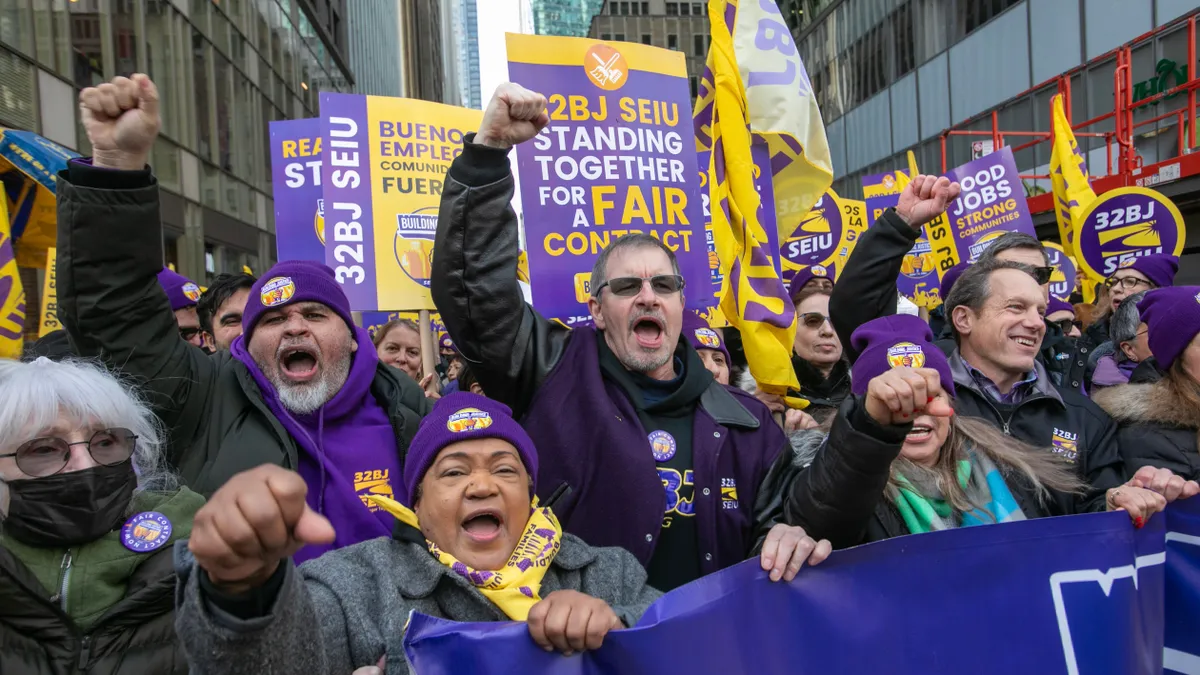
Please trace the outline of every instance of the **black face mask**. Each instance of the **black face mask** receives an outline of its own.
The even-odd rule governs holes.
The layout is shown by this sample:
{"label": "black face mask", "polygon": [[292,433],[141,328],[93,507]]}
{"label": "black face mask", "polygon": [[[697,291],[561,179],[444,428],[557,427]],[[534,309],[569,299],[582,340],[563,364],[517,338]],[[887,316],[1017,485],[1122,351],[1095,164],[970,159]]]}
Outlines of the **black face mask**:
{"label": "black face mask", "polygon": [[83,470],[56,474],[45,477],[11,481],[7,483],[11,498],[8,513],[2,524],[5,534],[29,545],[66,548],[92,542],[122,525],[136,485],[136,478],[131,459],[112,466],[98,466]]}

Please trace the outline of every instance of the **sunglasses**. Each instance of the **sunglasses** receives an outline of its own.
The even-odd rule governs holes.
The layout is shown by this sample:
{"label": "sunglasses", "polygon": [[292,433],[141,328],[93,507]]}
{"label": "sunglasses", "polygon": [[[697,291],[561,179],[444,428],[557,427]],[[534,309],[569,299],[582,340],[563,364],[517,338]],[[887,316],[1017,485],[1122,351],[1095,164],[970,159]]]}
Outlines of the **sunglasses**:
{"label": "sunglasses", "polygon": [[652,289],[656,295],[665,296],[682,291],[685,285],[683,277],[679,275],[656,275],[649,278],[631,277],[619,277],[607,280],[601,284],[595,289],[593,297],[599,297],[603,289],[607,287],[613,295],[621,297],[629,297],[636,296],[641,290],[645,282],[649,282]]}
{"label": "sunglasses", "polygon": [[816,329],[822,326],[826,321],[830,321],[829,317],[818,312],[809,312],[801,315],[800,320],[806,328],[812,329]]}
{"label": "sunglasses", "polygon": [[1139,278],[1130,276],[1130,277],[1119,278],[1111,277],[1105,281],[1105,287],[1111,290],[1115,287],[1119,287],[1125,290],[1131,290],[1143,284],[1148,286],[1153,285],[1148,282]]}
{"label": "sunglasses", "polygon": [[179,329],[180,334],[184,341],[190,341],[197,337],[202,331],[202,329],[193,327]]}
{"label": "sunglasses", "polygon": [[1080,321],[1069,319],[1061,319],[1061,320],[1050,322],[1057,325],[1061,330],[1065,334],[1069,333],[1074,326],[1082,329],[1082,325]]}
{"label": "sunglasses", "polygon": [[85,445],[94,462],[106,466],[111,466],[129,460],[133,453],[137,436],[128,429],[120,428],[111,428],[95,432],[89,440],[71,443],[64,439],[55,437],[35,438],[19,446],[15,453],[0,454],[0,458],[14,457],[17,467],[24,473],[32,477],[45,477],[59,473],[68,464],[72,446]]}
{"label": "sunglasses", "polygon": [[1030,271],[1039,285],[1049,284],[1055,267],[1047,266],[1042,267],[1031,267]]}

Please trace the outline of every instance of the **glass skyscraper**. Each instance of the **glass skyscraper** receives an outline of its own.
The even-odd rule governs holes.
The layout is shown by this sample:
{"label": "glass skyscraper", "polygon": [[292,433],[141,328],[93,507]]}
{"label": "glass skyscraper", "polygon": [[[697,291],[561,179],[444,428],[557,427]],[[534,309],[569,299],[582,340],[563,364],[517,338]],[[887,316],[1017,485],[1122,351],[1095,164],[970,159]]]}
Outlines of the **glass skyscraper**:
{"label": "glass skyscraper", "polygon": [[582,37],[587,36],[593,17],[600,12],[604,0],[532,0],[531,4],[533,15],[535,33],[539,35],[552,35]]}

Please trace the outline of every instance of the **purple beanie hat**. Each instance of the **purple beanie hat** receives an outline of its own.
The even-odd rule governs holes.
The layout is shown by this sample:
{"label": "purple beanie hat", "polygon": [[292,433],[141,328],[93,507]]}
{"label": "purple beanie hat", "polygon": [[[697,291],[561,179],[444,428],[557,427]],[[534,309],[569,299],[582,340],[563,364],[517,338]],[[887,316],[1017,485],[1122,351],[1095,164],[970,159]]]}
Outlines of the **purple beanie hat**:
{"label": "purple beanie hat", "polygon": [[1179,258],[1166,254],[1155,254],[1135,258],[1122,265],[1119,269],[1129,269],[1137,271],[1144,275],[1159,288],[1164,288],[1172,286],[1179,267]]}
{"label": "purple beanie hat", "polygon": [[257,280],[251,288],[243,316],[243,330],[247,346],[255,326],[262,314],[271,309],[295,302],[316,302],[326,305],[337,314],[353,329],[354,324],[348,299],[336,281],[332,269],[321,263],[304,260],[280,261]]}
{"label": "purple beanie hat", "polygon": [[1074,306],[1067,302],[1051,295],[1048,301],[1046,313],[1048,315],[1062,311],[1067,311],[1075,315],[1075,310]]}
{"label": "purple beanie hat", "polygon": [[189,307],[196,306],[201,295],[201,291],[197,284],[168,268],[164,267],[157,275],[158,282],[168,296],[173,311]]}
{"label": "purple beanie hat", "polygon": [[931,368],[939,373],[942,388],[952,397],[956,395],[949,363],[942,350],[933,343],[933,336],[928,324],[917,316],[899,314],[871,320],[855,330],[851,338],[851,344],[861,353],[852,367],[852,392],[860,396],[865,395],[870,380],[895,367]]}
{"label": "purple beanie hat", "polygon": [[724,355],[727,365],[731,364],[730,356],[720,332],[710,327],[706,321],[693,311],[685,310],[683,314],[682,333],[695,350],[707,349],[719,351]]}
{"label": "purple beanie hat", "polygon": [[964,271],[969,267],[970,263],[962,262],[952,267],[945,272],[940,282],[939,296],[944,301],[948,298],[953,286]]}
{"label": "purple beanie hat", "polygon": [[410,443],[403,471],[403,479],[407,494],[411,497],[440,452],[449,445],[473,439],[494,438],[505,441],[514,446],[536,489],[538,457],[533,441],[524,429],[512,418],[510,409],[501,403],[473,393],[460,391],[448,395],[439,400],[427,416],[423,418],[417,432]]}
{"label": "purple beanie hat", "polygon": [[824,266],[820,265],[814,265],[805,268],[799,271],[794,275],[789,283],[788,289],[790,298],[794,299],[807,283],[815,278],[826,278],[832,283],[834,282],[835,270],[833,265]]}
{"label": "purple beanie hat", "polygon": [[1166,369],[1181,355],[1195,336],[1200,333],[1200,286],[1181,286],[1155,289],[1147,292],[1137,306],[1141,322],[1146,323],[1148,328],[1147,341],[1151,351],[1161,368]]}

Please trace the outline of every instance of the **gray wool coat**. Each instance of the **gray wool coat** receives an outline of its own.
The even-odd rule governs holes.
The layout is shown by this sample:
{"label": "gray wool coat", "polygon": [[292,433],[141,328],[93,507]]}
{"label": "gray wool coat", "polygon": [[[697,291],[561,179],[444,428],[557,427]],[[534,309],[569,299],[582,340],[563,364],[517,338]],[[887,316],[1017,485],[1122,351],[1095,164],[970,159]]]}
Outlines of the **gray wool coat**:
{"label": "gray wool coat", "polygon": [[[288,564],[283,585],[268,616],[247,620],[239,619],[210,604],[197,582],[202,573],[185,554],[179,555],[181,584],[175,627],[193,675],[262,675],[269,673],[312,675],[350,675],[356,668],[375,664],[387,654],[386,675],[406,675],[411,672],[401,645],[410,611],[466,623],[510,620],[466,580],[433,558],[423,544],[395,539],[379,538],[325,554],[296,568]],[[557,590],[575,590],[606,601],[626,626],[632,626],[661,593],[646,585],[646,572],[631,553],[619,548],[593,548],[571,534],[564,534],[561,549],[547,570],[539,593],[542,598]]]}

